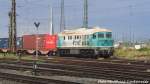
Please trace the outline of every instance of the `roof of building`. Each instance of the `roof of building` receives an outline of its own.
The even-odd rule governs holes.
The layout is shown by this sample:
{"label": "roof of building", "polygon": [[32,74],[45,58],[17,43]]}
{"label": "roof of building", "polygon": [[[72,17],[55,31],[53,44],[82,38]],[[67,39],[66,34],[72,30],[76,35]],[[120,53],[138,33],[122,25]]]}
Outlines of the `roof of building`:
{"label": "roof of building", "polygon": [[111,30],[103,28],[98,27],[95,27],[91,28],[81,28],[69,30],[65,30],[59,34],[63,35],[67,35],[65,34],[70,35],[83,35],[92,34],[96,32],[113,32]]}

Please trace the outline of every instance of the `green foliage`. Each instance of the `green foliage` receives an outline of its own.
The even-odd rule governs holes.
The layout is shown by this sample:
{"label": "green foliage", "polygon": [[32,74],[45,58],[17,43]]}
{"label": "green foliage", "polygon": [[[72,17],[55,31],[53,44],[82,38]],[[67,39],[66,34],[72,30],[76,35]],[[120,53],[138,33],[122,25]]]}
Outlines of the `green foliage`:
{"label": "green foliage", "polygon": [[[20,57],[15,54],[10,53],[6,53],[4,56],[4,53],[0,53],[0,59],[13,59],[17,61],[18,59],[18,61],[21,60],[25,60],[32,61],[36,59],[31,55],[26,55],[22,56],[19,58]],[[39,63],[41,63],[45,61],[39,58],[37,61]]]}
{"label": "green foliage", "polygon": [[142,48],[137,51],[150,51],[150,49],[148,48]]}
{"label": "green foliage", "polygon": [[115,52],[115,56],[117,56],[121,58],[132,59],[150,59],[150,49],[144,49],[146,48],[140,50],[130,49],[116,49]]}

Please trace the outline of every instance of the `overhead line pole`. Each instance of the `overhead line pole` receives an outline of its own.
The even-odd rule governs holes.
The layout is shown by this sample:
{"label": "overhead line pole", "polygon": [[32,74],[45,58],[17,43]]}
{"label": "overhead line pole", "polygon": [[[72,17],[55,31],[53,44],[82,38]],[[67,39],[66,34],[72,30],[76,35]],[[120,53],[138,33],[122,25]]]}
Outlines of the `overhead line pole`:
{"label": "overhead line pole", "polygon": [[12,35],[13,37],[12,30],[12,12],[11,10],[8,14],[9,18],[9,33],[8,31],[9,35],[9,44],[8,45],[11,51],[12,39]]}
{"label": "overhead line pole", "polygon": [[13,27],[14,31],[14,40],[12,41],[14,41],[13,45],[14,43],[14,47],[13,52],[16,52],[17,47],[16,44],[17,39],[17,35],[16,22],[16,0],[14,0],[13,9],[14,9],[13,12],[13,19],[14,17],[13,21],[13,25],[14,29]]}
{"label": "overhead line pole", "polygon": [[65,20],[64,7],[64,0],[61,0],[61,11],[60,24],[60,32],[63,30],[65,30]]}
{"label": "overhead line pole", "polygon": [[[132,38],[132,23],[129,23],[129,26],[130,30],[129,28],[130,34],[130,46],[132,46],[133,40],[135,38]],[[132,10],[133,6],[131,5],[129,5],[129,17],[132,18],[133,14],[132,15]]]}
{"label": "overhead line pole", "polygon": [[53,23],[53,8],[51,6],[51,10],[50,23],[50,35],[53,35],[54,34]]}
{"label": "overhead line pole", "polygon": [[88,28],[88,0],[84,0],[84,11],[83,22],[83,26],[84,28]]}
{"label": "overhead line pole", "polygon": [[12,3],[11,12],[9,12],[10,23],[9,30],[9,45],[10,51],[14,53],[14,51],[15,53],[17,48],[16,45],[16,36],[17,36],[16,32],[17,34],[16,29],[16,0],[12,0]]}

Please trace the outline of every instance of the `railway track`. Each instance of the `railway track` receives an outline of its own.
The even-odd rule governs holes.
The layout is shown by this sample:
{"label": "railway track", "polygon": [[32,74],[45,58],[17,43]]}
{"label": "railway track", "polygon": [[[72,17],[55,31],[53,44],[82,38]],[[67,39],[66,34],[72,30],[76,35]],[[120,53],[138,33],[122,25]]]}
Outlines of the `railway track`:
{"label": "railway track", "polygon": [[83,58],[79,58],[71,57],[55,57],[57,58],[53,57],[50,57],[50,59],[43,57],[42,59],[46,61],[44,62],[50,63],[55,62],[53,63],[58,63],[56,62],[61,63],[68,63],[66,62],[70,63],[74,63],[72,64],[76,63],[74,64],[79,63],[83,64],[81,63],[87,64],[85,63],[90,64],[103,63],[107,63],[122,64],[127,64],[130,65],[130,64],[134,65],[132,64],[136,65],[140,65],[149,66],[150,65],[150,61],[146,60],[131,60],[116,58],[102,59],[93,59],[87,58],[89,59],[85,58],[87,59]]}
{"label": "railway track", "polygon": [[[69,61],[67,60],[78,61],[84,61],[97,62],[106,62],[119,63],[126,63],[135,64],[139,64],[150,65],[150,61],[148,60],[133,60],[123,59],[115,57],[106,59],[98,59],[84,58],[68,57],[58,57],[56,56],[52,57],[54,56],[50,57],[50,59],[47,58],[49,57],[43,56],[39,56],[39,59],[46,60],[44,61],[53,60],[65,60]],[[16,60],[14,59],[8,59],[11,60]],[[31,57],[32,57],[32,55],[28,55]],[[0,59],[0,60],[4,60],[5,59]]]}
{"label": "railway track", "polygon": [[[49,75],[47,74],[63,75],[76,76],[83,77],[96,78],[100,79],[115,80],[146,80],[150,81],[150,73],[145,71],[147,68],[143,66],[139,65],[139,66],[126,65],[112,64],[103,64],[105,63],[99,64],[101,63],[92,66],[87,65],[83,65],[87,63],[82,63],[82,65],[80,63],[80,65],[76,64],[77,65],[66,64],[48,63],[42,63],[38,64],[39,68],[36,70],[39,72],[43,74]],[[23,62],[19,64],[18,63],[10,64],[2,64],[1,62],[0,67],[2,68],[13,69],[17,70],[18,69],[24,69],[31,70],[33,69],[32,64],[32,63]]]}
{"label": "railway track", "polygon": [[[149,69],[150,69],[150,66],[146,65],[142,65],[128,64],[122,64],[114,63],[110,64],[112,63],[103,62],[95,63],[91,63],[89,64],[88,62],[84,63],[85,62],[81,63],[83,62],[63,62],[65,61],[61,62],[52,62],[51,60],[51,63],[39,63],[38,66],[43,67],[47,67],[51,68],[52,67],[57,67],[55,68],[60,67],[64,68],[67,64],[68,67],[72,67],[77,66],[81,68],[82,67],[89,67],[95,70],[96,69],[104,68],[102,69],[107,68],[116,69],[116,71],[118,66],[119,70],[132,71],[136,71],[134,70],[139,71],[145,71]],[[19,64],[26,65],[32,66],[34,64],[31,62],[22,62]],[[16,64],[17,64],[20,62],[6,62],[9,64],[13,64],[11,63]]]}
{"label": "railway track", "polygon": [[[62,61],[66,62],[70,62],[68,63],[73,62],[77,62],[92,63],[99,63],[97,62],[103,63],[101,62],[108,63],[117,63],[122,64],[120,63],[124,64],[128,64],[143,65],[150,65],[150,61],[146,60],[131,60],[116,58],[102,59],[92,59],[88,58],[84,59],[86,58],[82,58],[68,57],[50,57],[50,59],[47,58],[49,57],[42,56],[41,55],[39,59],[43,60],[43,61],[48,63],[51,62],[64,62]],[[16,59],[0,59],[0,62],[5,61],[3,60],[10,61],[8,60],[12,61],[16,61]],[[35,59],[30,59],[32,60],[21,60],[23,61],[27,61],[31,62]]]}
{"label": "railway track", "polygon": [[11,71],[11,73],[7,71],[1,71],[0,69],[0,78],[6,79],[9,80],[17,81],[22,83],[35,84],[80,84],[78,83],[72,82],[60,80],[52,79],[46,77],[38,76],[27,75],[21,74],[14,72],[12,73]]}

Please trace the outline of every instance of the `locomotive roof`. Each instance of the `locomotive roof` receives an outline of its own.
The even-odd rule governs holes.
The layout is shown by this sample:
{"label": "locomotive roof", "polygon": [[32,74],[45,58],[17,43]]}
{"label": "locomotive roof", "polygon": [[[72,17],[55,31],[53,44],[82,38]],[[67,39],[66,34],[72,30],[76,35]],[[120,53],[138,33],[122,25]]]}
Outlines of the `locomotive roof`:
{"label": "locomotive roof", "polygon": [[111,30],[103,28],[98,27],[94,27],[92,28],[88,29],[90,28],[86,29],[88,28],[81,28],[69,30],[65,30],[59,34],[63,35],[71,35],[69,34],[74,35],[83,35],[92,34],[96,32],[113,32]]}

